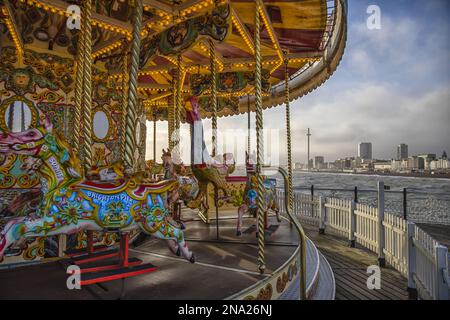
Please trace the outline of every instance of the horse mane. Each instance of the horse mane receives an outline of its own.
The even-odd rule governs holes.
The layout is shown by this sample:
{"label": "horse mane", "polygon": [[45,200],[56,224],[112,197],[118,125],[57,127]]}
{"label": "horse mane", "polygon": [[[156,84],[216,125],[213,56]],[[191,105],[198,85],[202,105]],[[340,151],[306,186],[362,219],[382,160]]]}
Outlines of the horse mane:
{"label": "horse mane", "polygon": [[[71,146],[67,141],[58,131],[54,131],[53,134],[55,137],[56,142],[60,152],[62,152],[67,151],[69,156],[68,160],[64,162],[63,166],[71,168],[79,174],[79,178],[83,176],[83,171],[80,162],[78,158],[75,154]],[[69,172],[67,172],[71,175],[73,174]]]}

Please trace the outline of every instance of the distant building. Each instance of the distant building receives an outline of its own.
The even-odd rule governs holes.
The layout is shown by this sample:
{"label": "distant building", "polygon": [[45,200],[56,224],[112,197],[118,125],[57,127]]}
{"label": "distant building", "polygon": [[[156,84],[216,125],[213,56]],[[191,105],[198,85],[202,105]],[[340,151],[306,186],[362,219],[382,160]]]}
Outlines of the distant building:
{"label": "distant building", "polygon": [[397,146],[397,160],[403,160],[408,159],[408,145],[402,143]]}
{"label": "distant building", "polygon": [[317,169],[323,169],[324,167],[324,157],[322,156],[315,156],[314,161],[314,168]]}
{"label": "distant building", "polygon": [[294,165],[294,169],[297,170],[299,170],[303,168],[303,164],[299,162],[296,162]]}
{"label": "distant building", "polygon": [[450,169],[450,160],[449,160],[445,158],[439,158],[441,159],[432,160],[430,163],[430,170],[446,170]]}
{"label": "distant building", "polygon": [[391,161],[378,161],[373,164],[374,168],[375,171],[379,171],[386,172],[390,171],[392,167],[392,165]]}
{"label": "distant building", "polygon": [[424,164],[424,168],[422,169],[429,170],[430,170],[430,165],[431,161],[435,160],[436,158],[436,154],[419,154],[416,156],[422,159],[423,159]]}
{"label": "distant building", "polygon": [[358,146],[358,157],[362,159],[372,159],[372,143],[368,142],[361,142]]}
{"label": "distant building", "polygon": [[408,160],[407,169],[411,171],[422,170],[426,169],[425,168],[424,158],[417,156],[411,156],[413,157],[409,157]]}

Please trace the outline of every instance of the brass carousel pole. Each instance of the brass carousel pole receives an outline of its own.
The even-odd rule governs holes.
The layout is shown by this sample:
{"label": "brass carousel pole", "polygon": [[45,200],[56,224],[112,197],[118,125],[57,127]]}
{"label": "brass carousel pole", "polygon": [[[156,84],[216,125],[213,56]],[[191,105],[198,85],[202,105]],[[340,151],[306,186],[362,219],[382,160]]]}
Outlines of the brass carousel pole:
{"label": "brass carousel pole", "polygon": [[175,98],[176,94],[175,89],[175,76],[173,76],[172,85],[172,90],[173,94],[169,97],[168,102],[168,146],[171,151],[173,148],[173,137],[174,127],[175,107]]}
{"label": "brass carousel pole", "polygon": [[[124,44],[124,51],[122,61],[122,116],[121,127],[120,148],[120,152],[122,160],[124,161],[125,150],[126,128],[126,119],[128,100],[128,84],[129,80],[128,73],[128,56],[127,47],[125,43]],[[126,41],[124,38],[124,43]]]}
{"label": "brass carousel pole", "polygon": [[182,57],[180,53],[177,58],[177,65],[176,88],[176,97],[174,115],[174,143],[173,141],[174,147],[174,151],[175,159],[179,160],[180,156],[179,151],[180,153],[180,145],[179,147],[180,139],[180,114],[182,106],[182,90],[183,86],[182,81]]}
{"label": "brass carousel pole", "polygon": [[257,193],[258,241],[258,266],[260,273],[264,273],[265,269],[265,251],[264,253],[265,243],[264,216],[264,190],[262,172],[262,166],[264,162],[263,143],[263,123],[262,100],[261,75],[261,55],[260,32],[260,1],[255,1],[256,5],[255,16],[255,97],[256,131],[257,162],[256,169],[257,186],[258,184]]}
{"label": "brass carousel pole", "polygon": [[209,39],[209,49],[210,61],[211,83],[211,102],[213,112],[212,119],[212,157],[215,157],[217,153],[217,84],[216,73],[215,50],[215,45],[212,39]]}
{"label": "brass carousel pole", "polygon": [[251,146],[251,121],[250,102],[250,95],[247,95],[247,116],[248,124],[247,149],[247,154],[250,158]]}
{"label": "brass carousel pole", "polygon": [[139,59],[141,36],[140,34],[141,30],[143,11],[143,0],[135,0],[135,12],[133,18],[133,27],[131,47],[131,56],[130,73],[128,97],[128,103],[126,117],[125,144],[124,153],[124,159],[125,167],[128,172],[133,172],[135,168],[135,152],[137,143],[136,140],[136,127],[138,104],[138,98],[137,94]]}
{"label": "brass carousel pole", "polygon": [[[288,189],[287,191],[288,195],[288,199],[287,203],[289,210],[288,209],[289,215],[293,212],[293,184],[292,161],[292,147],[291,138],[290,115],[289,78],[288,65],[289,61],[286,57],[284,61],[285,65],[285,94],[286,116],[286,125],[288,168],[287,180]],[[294,222],[294,224],[298,230],[300,235],[300,243],[301,247],[300,256],[300,299],[306,299],[306,249],[305,236],[302,227],[298,221]],[[293,218],[290,216],[291,220]]]}
{"label": "brass carousel pole", "polygon": [[[74,119],[73,142],[73,146],[75,151],[80,159],[81,159],[80,145],[81,143],[82,118],[83,76],[84,71],[83,70],[85,57],[84,54],[84,49],[86,33],[83,23],[80,27],[77,44],[76,70],[75,87],[75,100]],[[81,21],[84,21],[84,9],[82,9],[81,14]]]}
{"label": "brass carousel pole", "polygon": [[285,61],[285,95],[286,117],[286,126],[287,148],[287,154],[288,160],[287,158],[288,174],[288,191],[287,189],[289,202],[289,207],[292,212],[293,209],[293,193],[292,188],[293,190],[292,182],[293,184],[292,177],[292,160],[291,139],[290,116],[290,109],[289,86],[289,80],[288,65],[289,61],[286,57]]}
{"label": "brass carousel pole", "polygon": [[82,129],[83,135],[83,143],[82,148],[84,160],[83,164],[86,172],[91,169],[93,164],[92,161],[92,59],[91,55],[92,51],[92,28],[91,24],[92,16],[92,4],[91,0],[84,0],[84,22],[82,28],[85,31],[83,51],[83,80],[82,103],[82,119],[83,125]]}
{"label": "brass carousel pole", "polygon": [[152,110],[153,116],[153,157],[154,165],[156,165],[156,117],[155,112],[156,111]]}

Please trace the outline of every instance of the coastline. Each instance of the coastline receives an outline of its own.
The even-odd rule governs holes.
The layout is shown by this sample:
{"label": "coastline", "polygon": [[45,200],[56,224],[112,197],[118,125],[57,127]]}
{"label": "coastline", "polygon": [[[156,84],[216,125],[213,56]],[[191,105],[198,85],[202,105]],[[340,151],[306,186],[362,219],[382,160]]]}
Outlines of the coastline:
{"label": "coastline", "polygon": [[382,172],[358,172],[340,171],[336,170],[332,171],[328,170],[313,170],[309,171],[303,170],[298,170],[292,170],[295,172],[307,173],[340,174],[356,175],[377,176],[403,177],[420,178],[429,178],[446,179],[450,179],[450,173],[437,173],[433,174],[427,173],[402,173],[388,172],[390,173]]}

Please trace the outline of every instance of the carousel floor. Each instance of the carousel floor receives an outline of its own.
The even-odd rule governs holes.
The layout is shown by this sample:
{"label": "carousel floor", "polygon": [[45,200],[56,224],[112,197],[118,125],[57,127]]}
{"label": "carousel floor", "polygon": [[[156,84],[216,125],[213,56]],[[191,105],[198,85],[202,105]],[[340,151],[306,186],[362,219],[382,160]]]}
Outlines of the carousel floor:
{"label": "carousel floor", "polygon": [[[235,237],[236,219],[221,213],[219,224],[219,242],[216,233],[216,221],[212,220],[209,226],[195,219],[191,212],[183,212],[187,220],[185,234],[190,249],[195,253],[196,263],[192,264],[173,255],[167,247],[164,241],[150,238],[135,248],[130,247],[130,257],[137,257],[145,262],[150,262],[158,267],[156,272],[128,278],[123,282],[126,290],[122,291],[122,280],[116,280],[96,285],[83,286],[81,290],[68,290],[66,286],[67,275],[61,262],[52,262],[0,271],[0,299],[116,299],[120,297],[127,299],[223,299],[253,284],[281,266],[292,254],[296,248],[297,238],[296,231],[284,220],[278,223],[275,217],[270,217],[270,224],[281,224],[278,229],[266,241],[266,275],[260,275],[257,271],[256,259],[257,250],[255,233],[243,233],[241,237]],[[243,223],[243,231],[254,223],[254,219],[246,218]]]}

